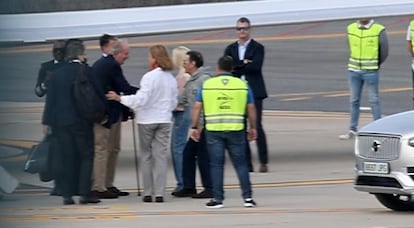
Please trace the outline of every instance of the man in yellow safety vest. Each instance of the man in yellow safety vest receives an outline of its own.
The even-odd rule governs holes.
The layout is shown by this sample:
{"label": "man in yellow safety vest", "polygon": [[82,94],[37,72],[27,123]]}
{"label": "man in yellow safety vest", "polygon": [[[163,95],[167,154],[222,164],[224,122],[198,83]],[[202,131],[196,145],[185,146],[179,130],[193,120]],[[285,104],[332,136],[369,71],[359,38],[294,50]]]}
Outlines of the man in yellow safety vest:
{"label": "man in yellow safety vest", "polygon": [[368,102],[369,102],[374,120],[381,118],[381,111],[379,95],[379,73],[380,65],[384,62],[388,55],[388,44],[387,37],[384,26],[377,23],[372,19],[368,18],[363,18],[347,26],[348,41],[350,53],[348,65],[348,78],[350,93],[350,124],[349,131],[345,134],[339,136],[339,138],[344,140],[354,138],[357,131],[360,111],[360,102],[363,85],[365,84],[368,92]]}
{"label": "man in yellow safety vest", "polygon": [[[223,178],[225,155],[225,150],[228,150],[239,180],[245,207],[255,207],[256,203],[252,198],[252,192],[245,150],[246,144],[246,134],[245,129],[248,129],[248,140],[255,140],[257,136],[256,127],[256,113],[253,95],[246,82],[228,73],[233,69],[233,59],[229,56],[224,56],[219,59],[216,71],[218,75],[206,80],[198,91],[192,115],[192,127],[190,136],[194,141],[198,141],[200,137],[199,117],[202,109],[204,113],[204,125],[210,162],[210,167],[213,189],[213,199],[205,205],[208,208],[222,208],[224,199]],[[245,128],[246,109],[248,117],[249,127]]]}
{"label": "man in yellow safety vest", "polygon": [[[414,92],[414,19],[412,20],[411,20],[407,30],[407,44],[408,50],[412,59],[411,66],[412,76],[413,94]],[[413,96],[413,108],[414,106],[414,94]]]}

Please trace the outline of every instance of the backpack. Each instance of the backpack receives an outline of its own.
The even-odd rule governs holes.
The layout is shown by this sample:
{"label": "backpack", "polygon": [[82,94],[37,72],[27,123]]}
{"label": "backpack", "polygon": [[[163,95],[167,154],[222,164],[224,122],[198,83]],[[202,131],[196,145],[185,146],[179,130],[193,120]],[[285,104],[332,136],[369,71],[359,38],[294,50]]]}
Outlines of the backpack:
{"label": "backpack", "polygon": [[99,123],[104,120],[106,108],[105,107],[105,100],[99,96],[99,94],[96,89],[92,82],[85,73],[85,65],[82,64],[80,68],[79,72],[75,77],[73,84],[73,95],[75,103],[75,106],[79,114],[83,117],[88,121],[94,123]]}

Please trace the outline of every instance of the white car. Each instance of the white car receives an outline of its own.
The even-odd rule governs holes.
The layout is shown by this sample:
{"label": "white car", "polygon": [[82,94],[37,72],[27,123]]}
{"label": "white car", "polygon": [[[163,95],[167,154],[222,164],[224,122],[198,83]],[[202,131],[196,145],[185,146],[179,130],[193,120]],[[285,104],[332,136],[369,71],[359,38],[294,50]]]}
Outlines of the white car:
{"label": "white car", "polygon": [[414,111],[407,111],[382,118],[365,126],[358,131],[355,142],[355,149],[356,167],[355,165],[356,176],[354,182],[354,188],[357,190],[367,192],[375,195],[379,202],[386,207],[396,211],[414,211]]}

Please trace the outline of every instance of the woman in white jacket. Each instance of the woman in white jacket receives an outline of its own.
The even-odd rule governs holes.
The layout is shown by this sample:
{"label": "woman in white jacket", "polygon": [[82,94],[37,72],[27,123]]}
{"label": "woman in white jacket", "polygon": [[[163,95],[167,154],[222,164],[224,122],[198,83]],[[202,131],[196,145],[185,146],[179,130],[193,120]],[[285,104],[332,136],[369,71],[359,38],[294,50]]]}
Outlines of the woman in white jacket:
{"label": "woman in white jacket", "polygon": [[149,48],[148,60],[150,65],[150,71],[143,76],[140,83],[140,88],[135,95],[120,96],[111,90],[107,95],[108,100],[115,100],[135,110],[136,114],[136,122],[138,127],[139,145],[141,156],[140,162],[142,171],[143,179],[144,195],[143,202],[152,202],[152,196],[155,196],[155,202],[164,202],[164,198],[167,174],[167,160],[172,119],[172,111],[177,107],[177,97],[178,93],[177,86],[177,82],[174,76],[171,72],[173,69],[173,65],[164,46],[160,45],[155,45]]}

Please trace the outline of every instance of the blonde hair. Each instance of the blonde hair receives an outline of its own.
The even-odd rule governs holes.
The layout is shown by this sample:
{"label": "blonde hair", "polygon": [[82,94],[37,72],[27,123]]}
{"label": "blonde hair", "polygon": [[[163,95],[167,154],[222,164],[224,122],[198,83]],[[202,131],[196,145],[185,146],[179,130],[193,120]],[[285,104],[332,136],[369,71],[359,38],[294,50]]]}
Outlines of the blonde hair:
{"label": "blonde hair", "polygon": [[150,53],[152,57],[153,57],[160,68],[165,71],[173,70],[173,64],[171,60],[165,47],[166,46],[160,45],[155,45],[150,47]]}
{"label": "blonde hair", "polygon": [[183,64],[184,58],[187,52],[191,50],[190,49],[184,46],[178,46],[172,50],[172,58],[173,64],[175,68],[176,69],[181,70],[179,69],[183,68]]}

